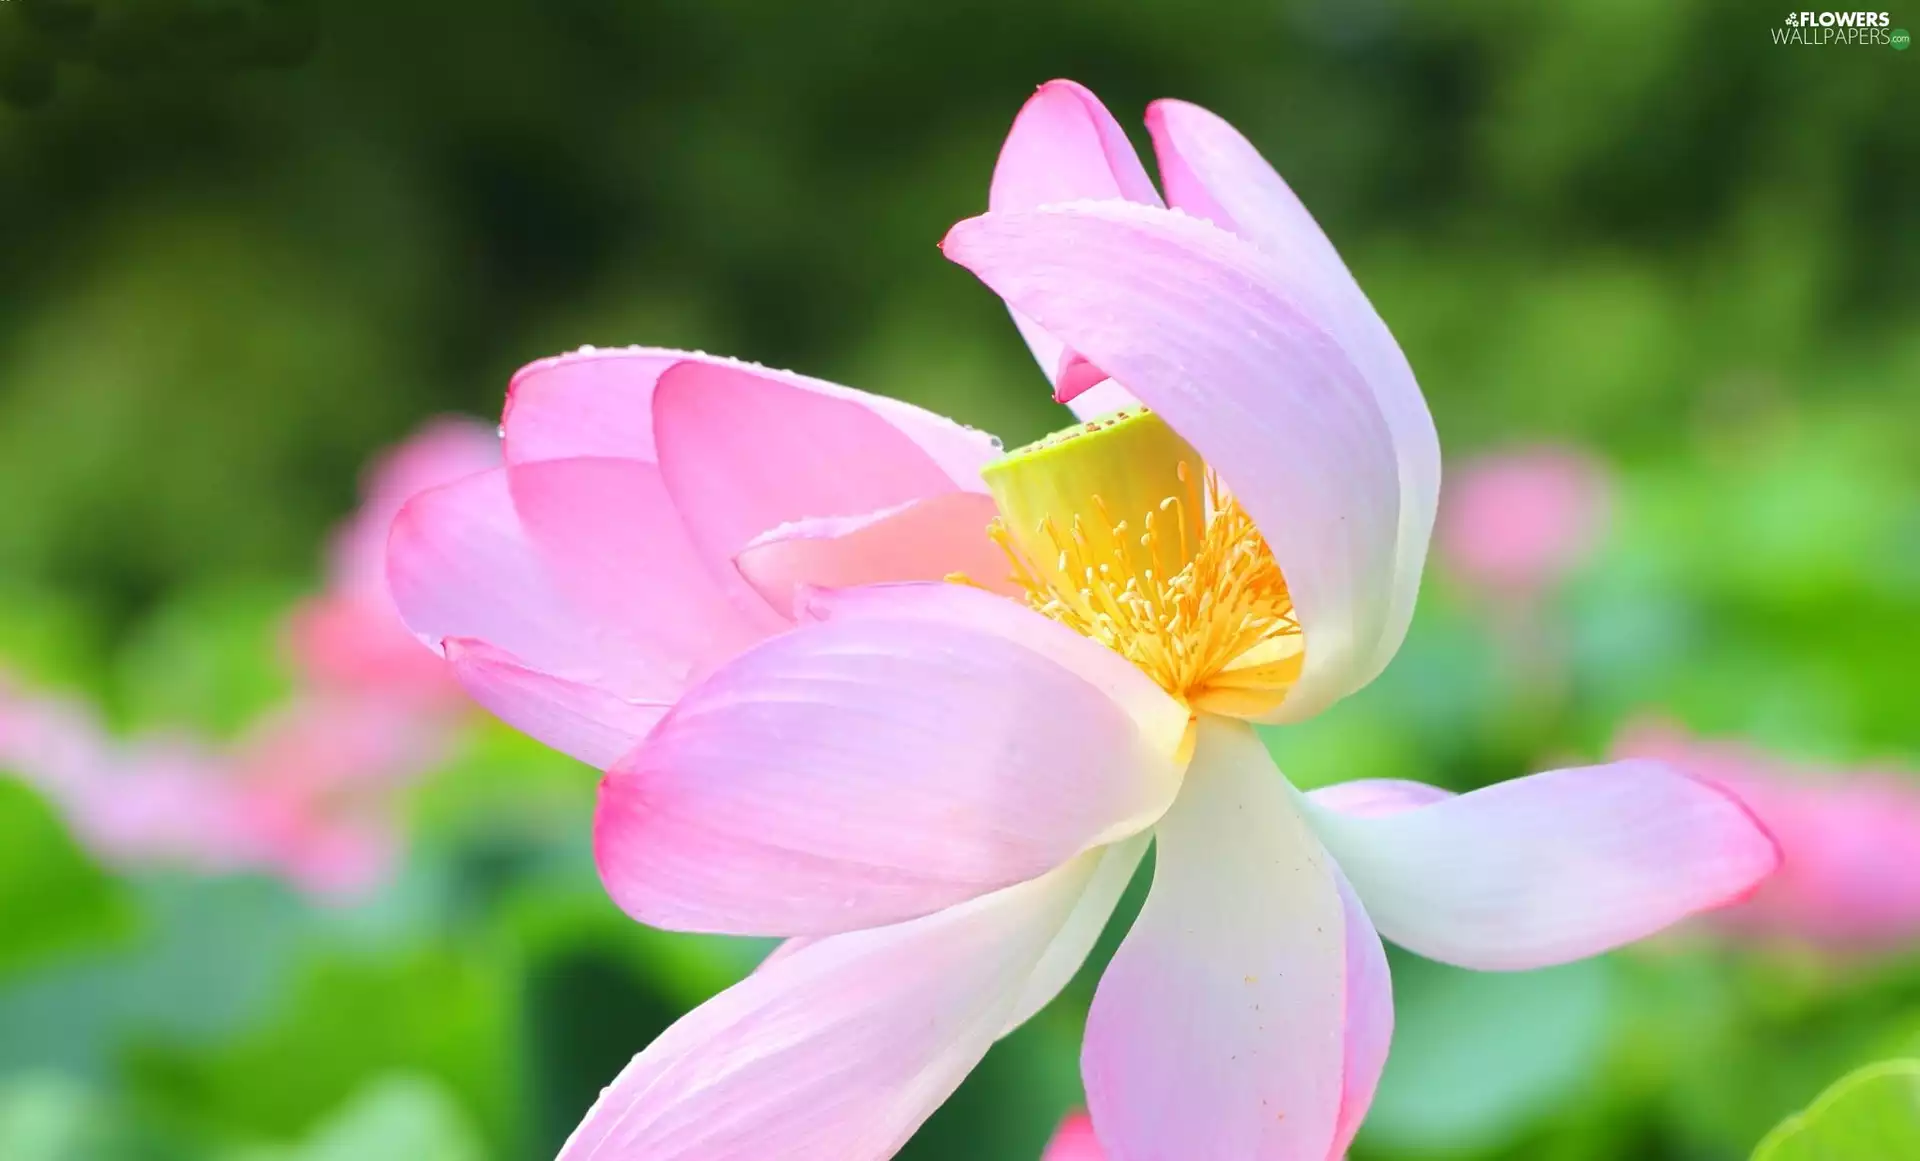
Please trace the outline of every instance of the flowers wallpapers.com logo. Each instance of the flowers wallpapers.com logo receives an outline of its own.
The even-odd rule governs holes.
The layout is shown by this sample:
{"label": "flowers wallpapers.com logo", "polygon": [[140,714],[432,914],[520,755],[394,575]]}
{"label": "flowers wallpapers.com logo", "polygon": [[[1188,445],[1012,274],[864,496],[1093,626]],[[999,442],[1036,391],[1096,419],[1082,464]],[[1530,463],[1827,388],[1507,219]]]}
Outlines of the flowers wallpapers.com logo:
{"label": "flowers wallpapers.com logo", "polygon": [[1890,14],[1886,12],[1852,11],[1800,11],[1787,13],[1781,25],[1771,30],[1775,45],[1887,45],[1903,51],[1911,44],[1907,30],[1891,28]]}

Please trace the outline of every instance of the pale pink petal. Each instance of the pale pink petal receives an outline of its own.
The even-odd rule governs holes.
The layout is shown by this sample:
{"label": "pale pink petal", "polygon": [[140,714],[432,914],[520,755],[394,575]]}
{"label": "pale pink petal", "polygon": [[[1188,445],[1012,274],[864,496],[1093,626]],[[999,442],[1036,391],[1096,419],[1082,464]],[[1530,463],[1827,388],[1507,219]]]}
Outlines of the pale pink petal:
{"label": "pale pink petal", "polygon": [[[1044,872],[1083,851],[1140,832],[1162,813],[1180,785],[1169,721],[1143,722],[1103,689],[1027,642],[1077,634],[998,597],[952,585],[932,584],[927,591],[956,590],[983,613],[975,618],[862,616],[850,608],[757,646],[690,691],[603,783],[595,828],[598,865],[611,896],[632,915],[654,926],[737,934],[826,935],[925,914]],[[1008,635],[1002,609],[1019,613],[1018,635]]]}
{"label": "pale pink petal", "polygon": [[[1349,997],[1357,984],[1368,991],[1360,1019],[1378,1020],[1374,964],[1363,954],[1357,974],[1348,959],[1363,933],[1350,933],[1337,872],[1299,811],[1296,798],[1249,726],[1203,717],[1187,788],[1157,829],[1156,878],[1142,913],[1101,982],[1089,1016],[1082,1062],[1089,1106],[1111,1161],[1233,1158],[1237,1161],[1330,1161],[1348,1128],[1349,1094]],[[1369,1021],[1361,1047],[1371,1062],[1378,1031]]]}
{"label": "pale pink petal", "polygon": [[1072,1114],[1064,1120],[1048,1145],[1040,1161],[1107,1161],[1107,1156],[1101,1147],[1090,1118],[1085,1112]]}
{"label": "pale pink petal", "polygon": [[628,700],[601,688],[558,678],[528,667],[509,654],[478,641],[450,637],[443,645],[457,680],[473,700],[513,728],[561,752],[603,771],[634,748],[668,709],[668,700]]}
{"label": "pale pink petal", "polygon": [[675,365],[690,364],[733,371],[783,389],[856,404],[878,416],[917,445],[949,474],[957,487],[977,489],[978,468],[995,454],[989,437],[911,404],[756,364],[694,352],[634,347],[619,349],[586,349],[537,361],[519,370],[510,384],[502,426],[509,463],[585,456],[656,460],[654,393],[662,376]]}
{"label": "pale pink petal", "polygon": [[1017,115],[1000,152],[991,181],[988,207],[995,211],[1032,209],[1045,205],[1093,199],[1119,199],[1159,206],[1161,200],[1124,130],[1092,92],[1072,80],[1057,79],[1040,86]]}
{"label": "pale pink petal", "polygon": [[733,602],[699,555],[656,465],[632,460],[582,458],[515,465],[507,473],[514,506],[528,541],[539,550],[545,570],[591,623],[643,654],[660,670],[685,683],[769,633],[786,628],[786,619],[767,614],[758,601]]}
{"label": "pale pink petal", "polygon": [[1090,418],[1103,413],[1088,411],[1097,402],[1112,404],[1105,410],[1117,410],[1136,401],[1108,377],[1106,373],[1076,352],[1063,351],[1059,372],[1055,377],[1055,399],[1059,402],[1073,404],[1104,385],[1107,390],[1075,407],[1076,413],[1084,418]]}
{"label": "pale pink petal", "polygon": [[1381,940],[1355,891],[1335,868],[1343,904],[1346,938],[1345,1045],[1342,1074],[1343,1086],[1334,1147],[1329,1154],[1329,1159],[1343,1158],[1369,1109],[1385,1066],[1394,1024],[1394,1008],[1389,967]]}
{"label": "pale pink petal", "polygon": [[1288,292],[1339,345],[1371,387],[1390,432],[1398,460],[1400,493],[1398,537],[1391,607],[1370,667],[1376,675],[1393,656],[1410,620],[1433,523],[1441,476],[1440,451],[1432,417],[1399,346],[1322,230],[1277,172],[1237,130],[1210,111],[1184,102],[1162,99],[1149,107],[1147,118],[1170,205],[1208,220],[1265,250],[1288,276]]}
{"label": "pale pink petal", "polygon": [[1143,833],[1103,848],[1100,862],[1078,904],[1035,967],[1003,1034],[1014,1030],[1052,1002],[1074,978],[1099,939],[1151,843],[1151,833]]}
{"label": "pale pink petal", "polygon": [[1752,809],[1780,843],[1783,865],[1749,900],[1710,916],[1719,930],[1755,940],[1799,942],[1841,951],[1869,951],[1899,947],[1920,939],[1920,791],[1910,775],[1888,771],[1834,771],[1801,767],[1742,742],[1692,738],[1676,727],[1638,721],[1625,730],[1614,751],[1617,756],[1658,759],[1730,790]]}
{"label": "pale pink petal", "polygon": [[1307,717],[1370,680],[1404,628],[1399,614],[1419,576],[1401,567],[1402,522],[1426,523],[1421,513],[1405,513],[1396,442],[1374,387],[1302,295],[1299,278],[1263,251],[1204,221],[1121,201],[977,217],[954,226],[943,245],[948,256],[972,270],[1008,302],[1103,368],[1191,442],[1253,515],[1287,577],[1305,637],[1305,670],[1273,720],[1290,721]]}
{"label": "pale pink petal", "polygon": [[1533,594],[1560,582],[1595,551],[1605,524],[1609,490],[1603,467],[1576,449],[1540,447],[1479,458],[1452,474],[1437,528],[1437,550],[1448,571],[1464,583],[1500,598]]}
{"label": "pale pink petal", "polygon": [[1453,792],[1416,781],[1388,779],[1371,779],[1335,784],[1308,792],[1308,797],[1316,806],[1362,817],[1383,815],[1430,804],[1453,796]]}
{"label": "pale pink petal", "polygon": [[1042,877],[908,923],[834,936],[783,956],[679,1021],[631,1063],[600,1098],[562,1151],[559,1161],[886,1161],[975,1066],[1007,1021],[1021,984],[1073,908],[1098,858],[1090,854]]}
{"label": "pale pink petal", "polygon": [[[1019,211],[1046,205],[1094,199],[1120,199],[1157,206],[1162,203],[1124,130],[1092,92],[1070,80],[1054,80],[1040,87],[1021,109],[1000,152],[990,187],[989,208],[994,211]],[[1056,398],[1085,418],[1129,405],[1132,398],[1095,367],[1016,309],[1013,319],[1056,391]]]}
{"label": "pale pink petal", "polygon": [[1157,753],[1176,750],[1187,728],[1190,712],[1135,666],[1111,650],[1082,635],[1037,616],[1023,604],[997,598],[969,586],[954,584],[889,584],[811,593],[801,614],[804,620],[858,619],[867,622],[899,624],[906,633],[923,624],[962,624],[1017,643],[1078,676],[1123,708]]}
{"label": "pale pink petal", "polygon": [[1077,417],[1091,420],[1119,410],[1139,405],[1139,401],[1114,379],[1105,377],[1102,371],[1102,377],[1096,380],[1090,378],[1079,380],[1080,387],[1069,394],[1056,393],[1057,401],[1066,403]]}
{"label": "pale pink petal", "polygon": [[[733,558],[762,534],[794,522],[824,518],[856,517],[957,491],[985,491],[977,476],[986,454],[971,464],[973,474],[963,487],[932,455],[862,400],[797,389],[767,374],[739,366],[683,362],[663,374],[653,399],[661,476],[694,542],[716,571],[731,571]],[[739,589],[752,590],[735,576]]]}
{"label": "pale pink petal", "polygon": [[639,703],[671,702],[690,677],[758,635],[722,596],[688,545],[651,464],[603,461],[549,461],[485,473],[424,494],[409,503],[395,523],[388,560],[394,597],[410,629],[433,645],[454,638],[483,641],[531,670]]}
{"label": "pale pink petal", "polygon": [[654,348],[586,348],[537,360],[522,367],[510,379],[501,427],[506,457],[513,463],[581,457],[607,457],[654,461],[655,455],[651,398],[660,375],[683,359],[700,357],[691,352]]}
{"label": "pale pink petal", "polygon": [[783,940],[756,966],[756,971],[765,970],[775,964],[795,954],[803,948],[820,940],[809,937],[795,937]]}
{"label": "pale pink petal", "polygon": [[773,609],[790,617],[796,593],[809,588],[843,588],[882,582],[942,579],[957,572],[994,591],[1013,593],[1008,560],[985,530],[998,513],[992,497],[972,492],[951,492],[863,515],[801,520],[764,532],[742,549],[736,560],[739,571]]}
{"label": "pale pink petal", "polygon": [[1523,970],[1580,959],[1644,937],[1694,913],[1723,905],[1752,891],[1779,863],[1774,841],[1741,804],[1720,790],[1653,762],[1631,761],[1543,773],[1400,812],[1366,818],[1311,806],[1313,822],[1385,937],[1427,957],[1482,970]]}

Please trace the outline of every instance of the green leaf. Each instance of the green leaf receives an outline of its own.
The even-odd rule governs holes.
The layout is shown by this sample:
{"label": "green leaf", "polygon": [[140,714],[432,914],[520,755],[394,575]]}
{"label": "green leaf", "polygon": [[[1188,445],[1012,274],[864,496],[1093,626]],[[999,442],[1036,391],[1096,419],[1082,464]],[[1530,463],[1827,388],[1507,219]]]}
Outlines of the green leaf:
{"label": "green leaf", "polygon": [[240,1152],[234,1161],[483,1161],[485,1154],[475,1130],[445,1088],[427,1077],[410,1074],[393,1074],[366,1085],[345,1106],[322,1122],[301,1145],[288,1149],[257,1149]]}
{"label": "green leaf", "polygon": [[132,916],[123,892],[78,846],[51,806],[29,787],[0,773],[0,914],[7,917],[0,929],[0,974],[74,947],[110,942],[130,930]]}
{"label": "green leaf", "polygon": [[517,1131],[521,1111],[511,1098],[513,979],[499,959],[473,955],[464,947],[438,944],[380,954],[332,954],[308,962],[269,1020],[220,1045],[146,1044],[132,1064],[132,1087],[143,1102],[168,1107],[197,1122],[224,1126],[247,1136],[279,1141],[295,1138],[362,1092],[369,1079],[397,1074],[429,1078],[457,1101],[476,1130],[499,1155]]}
{"label": "green leaf", "polygon": [[[53,1067],[85,1074],[101,1072],[130,1037],[155,1038],[166,1043],[199,1044],[219,1040],[259,1018],[283,993],[287,976],[312,928],[310,908],[282,884],[259,878],[147,874],[110,884],[127,915],[119,939],[102,946],[83,945],[24,967],[0,989],[0,1074],[21,1067]],[[18,914],[33,913],[23,904]]]}
{"label": "green leaf", "polygon": [[75,1161],[90,1154],[89,1147],[99,1135],[100,1110],[95,1096],[79,1083],[52,1073],[30,1073],[9,1079],[0,1088],[0,1156],[12,1161]]}
{"label": "green leaf", "polygon": [[1786,1119],[1767,1136],[1753,1154],[1753,1161],[1889,1161],[1894,1158],[1920,1157],[1920,1059],[1880,1062],[1854,1071],[1826,1090],[1807,1110]]}
{"label": "green leaf", "polygon": [[1591,1086],[1603,1064],[1617,999],[1611,963],[1601,958],[1530,972],[1482,974],[1396,955],[1393,969],[1397,1012],[1393,1048],[1361,1138],[1372,1147],[1415,1155],[1453,1155],[1504,1144]]}

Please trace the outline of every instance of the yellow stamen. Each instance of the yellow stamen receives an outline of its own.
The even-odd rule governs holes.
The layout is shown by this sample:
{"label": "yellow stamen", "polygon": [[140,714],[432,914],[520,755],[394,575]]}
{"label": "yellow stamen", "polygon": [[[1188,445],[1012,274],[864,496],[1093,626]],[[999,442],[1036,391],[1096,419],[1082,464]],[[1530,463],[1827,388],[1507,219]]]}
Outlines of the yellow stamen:
{"label": "yellow stamen", "polygon": [[1278,705],[1299,674],[1304,646],[1284,577],[1249,515],[1210,475],[1192,448],[1152,413],[1136,408],[1084,424],[997,460],[983,474],[1003,517],[988,529],[1011,563],[1014,578],[1032,608],[1117,651],[1194,710],[1246,717],[1261,716]]}

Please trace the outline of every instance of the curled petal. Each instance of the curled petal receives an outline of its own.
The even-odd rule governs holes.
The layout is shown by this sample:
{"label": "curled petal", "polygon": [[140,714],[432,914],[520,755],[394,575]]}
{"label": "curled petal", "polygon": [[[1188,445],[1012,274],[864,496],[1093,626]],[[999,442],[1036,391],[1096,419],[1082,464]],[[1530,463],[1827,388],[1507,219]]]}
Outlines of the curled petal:
{"label": "curled petal", "polygon": [[1441,474],[1440,450],[1431,414],[1400,347],[1323,231],[1278,173],[1236,129],[1213,113],[1183,101],[1161,100],[1149,107],[1147,119],[1170,205],[1208,220],[1268,252],[1289,276],[1291,294],[1346,353],[1369,384],[1388,427],[1398,463],[1400,498],[1394,586],[1388,616],[1373,656],[1369,678],[1384,667],[1398,647],[1409,623],[1434,522]]}
{"label": "curled petal", "polygon": [[789,1161],[886,1161],[957,1086],[1005,1027],[1024,980],[1072,911],[1099,858],[1091,853],[1041,877],[907,923],[835,936],[778,956],[745,980],[681,1019],[632,1062],[603,1094],[562,1150],[559,1161],[721,1161],[777,1157]]}
{"label": "curled petal", "polygon": [[699,357],[693,353],[668,349],[634,347],[618,349],[590,348],[538,360],[519,369],[510,380],[501,428],[506,459],[520,463],[580,457],[606,457],[653,461],[655,457],[651,396],[661,374],[683,359]]}
{"label": "curled petal", "polygon": [[1092,92],[1076,82],[1058,78],[1039,87],[1017,115],[1000,152],[990,185],[989,208],[996,211],[1032,209],[1044,205],[1094,199],[1118,199],[1159,206],[1161,200],[1123,128]]}
{"label": "curled petal", "polygon": [[[998,157],[989,193],[989,210],[1004,212],[1085,200],[1118,199],[1156,206],[1162,203],[1123,128],[1092,92],[1071,80],[1055,80],[1041,86],[1020,110]],[[1134,400],[1104,373],[1016,309],[1012,318],[1055,389],[1055,397],[1085,419],[1126,406]]]}
{"label": "curled petal", "polygon": [[1724,905],[1748,894],[1776,868],[1779,854],[1771,838],[1740,803],[1720,790],[1651,761],[1625,761],[1611,765],[1552,771],[1390,814],[1364,817],[1310,804],[1315,827],[1385,937],[1429,958],[1481,970],[1522,970],[1580,959],[1644,937],[1694,913]]}
{"label": "curled petal", "polygon": [[796,592],[811,588],[844,588],[884,582],[942,579],[957,572],[998,591],[1012,591],[1005,556],[985,532],[997,511],[991,496],[969,492],[951,492],[861,516],[802,520],[760,534],[741,551],[735,562],[741,574],[776,611],[791,616]]}
{"label": "curled petal", "polygon": [[451,639],[483,642],[527,669],[637,703],[669,703],[697,674],[759,637],[762,631],[721,594],[713,577],[696,557],[653,466],[635,461],[563,460],[496,469],[414,497],[396,520],[389,546],[389,579],[395,602],[410,630],[436,647]]}
{"label": "curled petal", "polygon": [[1122,707],[1156,752],[1179,750],[1187,732],[1189,712],[1135,666],[1097,642],[1035,615],[1020,603],[991,597],[970,586],[954,584],[896,584],[814,593],[808,597],[803,616],[811,620],[855,619],[896,624],[908,629],[923,623],[969,624],[982,632],[1015,641],[1080,677]]}
{"label": "curled petal", "polygon": [[1039,961],[1025,987],[1005,1030],[1009,1033],[1044,1008],[1072,981],[1099,939],[1151,843],[1151,833],[1144,833],[1103,848],[1100,862],[1078,904]]}
{"label": "curled petal", "polygon": [[586,349],[537,361],[521,369],[512,379],[502,425],[505,455],[509,462],[585,457],[609,457],[653,461],[657,458],[653,396],[664,374],[681,364],[720,369],[748,376],[783,390],[849,402],[877,415],[923,449],[963,487],[976,477],[978,466],[994,454],[989,437],[911,404],[748,362],[695,352],[658,348],[634,347],[615,349]]}
{"label": "curled petal", "polygon": [[528,667],[509,654],[478,641],[455,638],[444,642],[445,654],[461,687],[481,706],[517,730],[561,752],[603,771],[634,748],[666,711],[669,703],[663,700],[630,700],[591,685],[555,677]]}
{"label": "curled petal", "polygon": [[1402,490],[1395,441],[1375,390],[1297,285],[1299,278],[1258,248],[1208,223],[1164,210],[1118,202],[1098,202],[1009,214],[993,213],[957,224],[943,243],[948,256],[972,270],[1009,303],[1100,366],[1184,436],[1219,474],[1257,523],[1286,576],[1306,642],[1304,670],[1274,720],[1296,720],[1311,715],[1372,678],[1380,650],[1398,642],[1397,609],[1419,577],[1400,568]]}
{"label": "curled petal", "polygon": [[821,935],[923,915],[1043,873],[1083,851],[1136,834],[1158,818],[1179,788],[1180,770],[1174,756],[1186,712],[1163,694],[1147,719],[1054,655],[1078,655],[1084,663],[1130,669],[1124,661],[1090,662],[1082,647],[1100,647],[1002,598],[954,585],[897,586],[927,596],[924,612],[905,596],[866,616],[858,599],[743,654],[689,692],[603,784],[595,828],[598,865],[611,895],[631,915],[656,926],[734,934]]}
{"label": "curled petal", "polygon": [[512,466],[507,473],[514,506],[524,532],[539,553],[545,571],[582,616],[684,683],[787,622],[767,614],[756,601],[730,601],[714,572],[701,559],[656,465],[630,460],[582,458]]}
{"label": "curled petal", "polygon": [[870,406],[873,401],[801,390],[765,373],[738,366],[684,362],[663,374],[653,400],[661,475],[695,543],[716,571],[731,574],[735,557],[762,535],[796,522],[859,517],[959,491],[984,491],[977,472],[993,452],[983,440],[963,485],[950,476],[946,466]]}
{"label": "curled petal", "polygon": [[1248,726],[1202,718],[1188,787],[1158,827],[1155,879],[1144,909],[1102,980],[1089,1017],[1082,1063],[1090,1109],[1112,1161],[1234,1158],[1249,1161],[1326,1161],[1337,1156],[1366,1102],[1390,1018],[1383,961],[1362,914],[1345,903],[1337,871],[1297,808],[1295,797]]}

